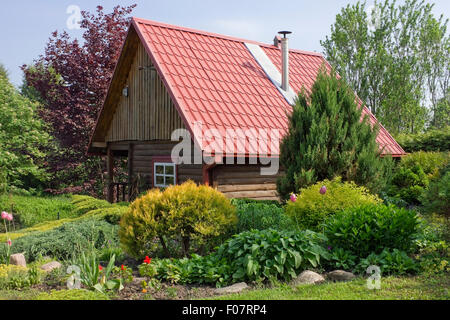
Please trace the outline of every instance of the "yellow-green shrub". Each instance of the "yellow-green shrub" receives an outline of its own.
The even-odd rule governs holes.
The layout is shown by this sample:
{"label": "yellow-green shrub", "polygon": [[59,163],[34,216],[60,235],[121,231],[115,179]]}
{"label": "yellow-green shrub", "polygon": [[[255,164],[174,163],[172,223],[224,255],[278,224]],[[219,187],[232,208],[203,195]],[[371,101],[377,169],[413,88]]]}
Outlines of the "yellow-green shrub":
{"label": "yellow-green shrub", "polygon": [[0,264],[0,278],[7,278],[8,276],[9,275],[13,273],[22,273],[26,274],[28,270],[26,267],[19,266],[15,265],[12,265]]}
{"label": "yellow-green shrub", "polygon": [[[300,194],[295,202],[289,201],[286,207],[286,212],[297,224],[299,228],[303,229],[318,230],[320,225],[328,216],[341,210],[366,204],[377,204],[383,201],[375,195],[373,195],[364,187],[358,186],[353,182],[342,182],[339,177],[330,181],[326,180],[317,183],[309,187],[300,190]],[[326,186],[327,190],[325,194],[321,194],[319,191],[322,186]]]}
{"label": "yellow-green shrub", "polygon": [[84,215],[90,211],[99,209],[108,208],[114,206],[110,203],[104,200],[97,199],[92,197],[86,197],[81,199],[79,198],[76,199],[74,203],[72,200],[72,204],[75,206],[74,213],[78,216]]}
{"label": "yellow-green shrub", "polygon": [[224,233],[237,221],[235,209],[224,195],[213,188],[203,185],[198,186],[191,180],[180,185],[171,186],[163,191],[154,189],[132,203],[129,211],[123,215],[120,223],[119,236],[125,251],[138,258],[148,255],[154,248],[156,236],[162,243],[162,247],[166,248],[166,241],[181,241],[184,254],[188,253],[192,240],[202,244],[207,240],[217,237]]}

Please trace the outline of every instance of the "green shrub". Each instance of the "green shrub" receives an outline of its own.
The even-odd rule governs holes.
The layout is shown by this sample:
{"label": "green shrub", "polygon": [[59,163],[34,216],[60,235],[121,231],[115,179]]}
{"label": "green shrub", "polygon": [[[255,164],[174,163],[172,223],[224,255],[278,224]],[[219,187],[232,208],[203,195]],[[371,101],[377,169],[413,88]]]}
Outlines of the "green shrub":
{"label": "green shrub", "polygon": [[414,152],[422,150],[425,151],[450,151],[450,126],[438,130],[434,129],[421,134],[409,134],[399,135],[396,140],[403,148],[407,152]]}
{"label": "green shrub", "polygon": [[33,261],[42,256],[50,256],[59,260],[71,259],[74,255],[78,255],[83,251],[93,247],[100,248],[104,245],[110,242],[118,246],[117,226],[112,225],[104,221],[100,221],[93,219],[86,219],[78,221],[67,223],[52,230],[41,232],[32,233],[17,239],[12,242],[12,249],[13,253],[24,252],[28,261]]}
{"label": "green shrub", "polygon": [[293,230],[294,226],[291,219],[285,214],[284,209],[277,205],[255,202],[250,202],[246,203],[233,201],[232,202],[236,207],[238,220],[235,233],[240,233],[244,231],[248,231],[253,229],[260,230],[271,228],[279,230]]}
{"label": "green shrub", "polygon": [[417,205],[421,204],[421,196],[428,188],[430,181],[439,176],[439,170],[447,165],[450,158],[449,153],[427,152],[416,152],[403,157],[395,172],[391,182],[391,186],[388,192],[390,196],[402,199],[408,203]]}
{"label": "green shrub", "polygon": [[204,185],[197,186],[194,182],[189,181],[179,185],[167,187],[163,192],[157,189],[151,190],[145,195],[132,203],[128,212],[123,215],[120,224],[119,236],[125,251],[136,258],[141,258],[156,248],[154,241],[158,236],[163,248],[167,249],[167,242],[178,241],[182,244],[183,252],[186,256],[189,252],[191,243],[195,242],[201,245],[218,237],[234,226],[236,219],[235,209],[224,195],[212,188]]}
{"label": "green shrub", "polygon": [[428,177],[431,178],[435,177],[440,169],[444,167],[449,163],[450,159],[450,152],[430,152],[418,151],[420,152],[415,152],[402,157],[400,164],[400,167],[407,168],[412,168],[415,166],[419,166]]}
{"label": "green shrub", "polygon": [[417,262],[408,256],[406,252],[396,249],[391,250],[385,249],[379,254],[372,253],[364,259],[363,258],[356,267],[356,271],[360,273],[365,274],[368,267],[374,265],[380,267],[381,274],[394,275],[403,275],[417,272],[419,269]]}
{"label": "green shrub", "polygon": [[127,212],[128,212],[129,208],[128,206],[114,204],[110,207],[92,210],[88,212],[83,216],[86,217],[91,217],[104,220],[109,223],[118,225],[122,216]]}
{"label": "green shrub", "polygon": [[[321,223],[329,216],[341,210],[367,204],[374,204],[381,203],[381,199],[374,195],[370,194],[366,188],[358,186],[352,182],[341,182],[340,178],[336,178],[332,181],[326,180],[317,183],[305,189],[300,189],[300,194],[295,202],[289,201],[286,207],[286,214],[296,223],[299,228],[303,229],[318,230]],[[324,184],[328,190],[323,195],[318,192]]]}
{"label": "green shrub", "polygon": [[342,248],[361,258],[367,257],[370,253],[379,254],[384,249],[398,249],[404,251],[409,252],[414,248],[413,243],[414,238],[418,232],[419,222],[415,212],[394,206],[376,205],[367,205],[348,209],[331,216],[324,225],[324,232],[329,241],[329,245],[334,248]]}
{"label": "green shrub", "polygon": [[71,203],[70,197],[65,196],[51,197],[20,196],[14,195],[10,197],[7,195],[0,195],[0,211],[4,211],[11,212],[11,205],[13,208],[13,213],[16,219],[15,224],[20,223],[21,227],[30,227],[42,222],[50,221],[58,219],[58,212],[60,219],[77,217],[73,211],[74,207]]}
{"label": "green shrub", "polygon": [[291,192],[298,193],[301,188],[307,187],[321,180],[332,179],[337,176],[342,176],[345,181],[354,181],[359,185],[363,185],[375,192],[382,189],[386,182],[386,161],[391,161],[390,157],[381,159],[379,147],[376,141],[379,126],[371,126],[368,115],[362,115],[363,108],[358,107],[354,92],[334,71],[329,72],[323,68],[318,73],[310,92],[301,91],[289,117],[288,129],[280,145],[280,164],[284,169],[284,175],[280,176],[277,182],[277,191],[283,199],[287,199]]}
{"label": "green shrub", "polygon": [[49,293],[45,292],[40,293],[34,300],[109,300],[108,296],[100,292],[96,291],[91,291],[83,289],[73,289],[71,290],[53,290]]}
{"label": "green shrub", "polygon": [[322,260],[327,259],[329,255],[323,247],[326,238],[321,234],[310,231],[295,232],[279,231],[272,229],[266,230],[254,230],[241,233],[235,236],[220,246],[216,252],[204,257],[195,255],[190,259],[178,259],[156,261],[158,277],[165,280],[172,279],[185,283],[214,283],[218,286],[243,281],[255,281],[281,279],[289,280],[295,277],[302,271],[309,268],[319,268]]}
{"label": "green shrub", "polygon": [[80,216],[85,214],[91,211],[100,209],[104,209],[113,207],[113,204],[110,203],[104,200],[97,199],[92,197],[84,196],[79,196],[75,198],[75,200],[71,203],[75,206],[74,213],[78,216]]}
{"label": "green shrub", "polygon": [[450,216],[450,166],[448,166],[441,171],[440,176],[431,182],[427,190],[424,191],[419,198],[425,208],[427,212],[433,212]]}

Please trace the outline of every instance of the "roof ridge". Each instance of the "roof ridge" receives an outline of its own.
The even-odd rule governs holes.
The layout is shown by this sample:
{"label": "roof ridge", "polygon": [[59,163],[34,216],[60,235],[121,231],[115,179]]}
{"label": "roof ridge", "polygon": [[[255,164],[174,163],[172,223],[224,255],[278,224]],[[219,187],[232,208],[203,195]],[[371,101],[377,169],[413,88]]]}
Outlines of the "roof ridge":
{"label": "roof ridge", "polygon": [[[202,30],[181,26],[165,23],[157,21],[140,18],[136,17],[131,17],[136,23],[140,23],[150,25],[161,27],[189,32],[207,36],[239,42],[246,43],[250,43],[272,49],[281,50],[281,49],[273,45],[262,42],[231,36],[221,34]],[[321,53],[303,50],[290,48],[288,52],[294,53],[316,56],[324,58]]]}

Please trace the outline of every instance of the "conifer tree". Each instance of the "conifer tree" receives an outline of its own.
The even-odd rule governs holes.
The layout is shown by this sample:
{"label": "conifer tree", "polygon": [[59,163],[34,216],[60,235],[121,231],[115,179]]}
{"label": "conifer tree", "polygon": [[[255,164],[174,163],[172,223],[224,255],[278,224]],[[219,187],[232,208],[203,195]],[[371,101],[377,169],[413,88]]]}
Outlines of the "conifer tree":
{"label": "conifer tree", "polygon": [[300,188],[306,187],[320,180],[341,176],[343,180],[351,180],[360,185],[364,185],[373,191],[377,191],[383,186],[386,166],[380,156],[380,151],[375,139],[379,128],[370,126],[368,116],[362,117],[362,108],[358,107],[357,98],[350,88],[343,80],[338,78],[334,71],[328,72],[323,68],[319,73],[309,95],[304,90],[300,92],[292,113],[289,116],[289,128],[280,145],[280,165],[285,171],[283,176],[278,179],[277,186],[279,194],[286,199],[291,192],[297,193]]}

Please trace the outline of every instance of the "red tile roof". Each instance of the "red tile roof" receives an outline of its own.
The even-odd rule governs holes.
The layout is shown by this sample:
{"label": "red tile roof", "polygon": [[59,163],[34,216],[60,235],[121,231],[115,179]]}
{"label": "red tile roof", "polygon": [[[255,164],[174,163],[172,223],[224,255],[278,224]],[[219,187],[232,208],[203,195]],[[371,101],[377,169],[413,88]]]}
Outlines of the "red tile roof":
{"label": "red tile roof", "polygon": [[[200,121],[205,129],[216,128],[224,137],[226,128],[243,129],[279,129],[281,136],[285,134],[288,124],[287,114],[292,108],[277,89],[243,43],[257,43],[265,52],[277,68],[281,71],[281,53],[279,48],[275,46],[167,24],[135,18],[133,18],[132,23],[173,98],[174,102],[187,126],[193,132],[194,123]],[[328,64],[321,54],[290,49],[290,84],[296,93],[304,86],[308,91],[314,82],[319,69],[323,63]],[[403,155],[404,151],[385,129],[381,127],[377,140],[384,154]],[[245,148],[247,155],[256,153],[257,145],[256,138],[250,140],[249,146]],[[363,113],[369,115],[372,123],[377,121],[365,106]],[[203,141],[201,149],[206,150],[209,142]],[[279,150],[270,150],[276,155]]]}

